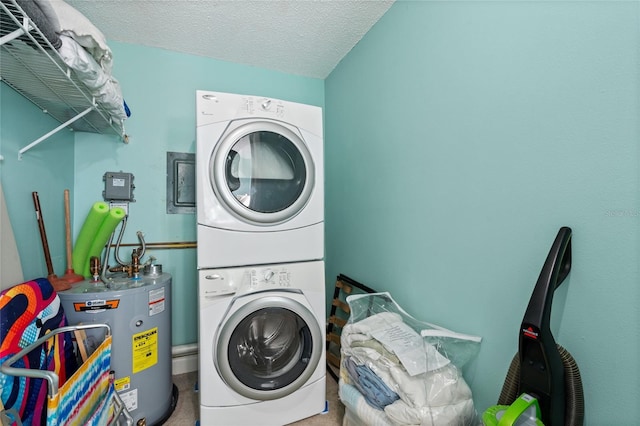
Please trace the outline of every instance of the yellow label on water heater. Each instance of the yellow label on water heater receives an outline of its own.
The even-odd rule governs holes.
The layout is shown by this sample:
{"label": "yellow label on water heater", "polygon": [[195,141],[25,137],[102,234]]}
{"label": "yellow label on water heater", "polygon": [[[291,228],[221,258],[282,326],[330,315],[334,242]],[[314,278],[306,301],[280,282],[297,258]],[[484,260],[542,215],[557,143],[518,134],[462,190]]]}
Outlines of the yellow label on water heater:
{"label": "yellow label on water heater", "polygon": [[121,392],[129,389],[131,384],[131,380],[129,376],[127,376],[122,378],[116,379],[114,381],[114,387],[117,392]]}
{"label": "yellow label on water heater", "polygon": [[149,330],[136,334],[132,335],[132,370],[133,374],[137,373],[155,365],[158,361],[158,328],[156,327]]}

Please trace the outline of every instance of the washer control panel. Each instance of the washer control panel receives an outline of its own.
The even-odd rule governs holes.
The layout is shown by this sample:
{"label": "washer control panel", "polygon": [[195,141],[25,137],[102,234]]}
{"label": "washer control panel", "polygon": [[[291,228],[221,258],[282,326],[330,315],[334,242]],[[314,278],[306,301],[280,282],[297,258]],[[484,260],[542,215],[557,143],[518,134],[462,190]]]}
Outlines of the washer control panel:
{"label": "washer control panel", "polygon": [[276,264],[199,270],[198,294],[201,302],[214,302],[218,300],[226,299],[248,293],[269,290],[283,290],[324,291],[324,261],[319,261],[282,264]]}
{"label": "washer control panel", "polygon": [[260,290],[277,287],[279,288],[286,287],[291,287],[291,273],[284,267],[265,267],[267,268],[253,269],[251,271],[251,283],[250,285],[251,291]]}
{"label": "washer control panel", "polygon": [[214,298],[222,296],[246,293],[260,290],[291,287],[291,273],[286,267],[272,266],[267,267],[246,269],[235,269],[200,270],[199,275],[199,290],[201,297],[210,298]]}

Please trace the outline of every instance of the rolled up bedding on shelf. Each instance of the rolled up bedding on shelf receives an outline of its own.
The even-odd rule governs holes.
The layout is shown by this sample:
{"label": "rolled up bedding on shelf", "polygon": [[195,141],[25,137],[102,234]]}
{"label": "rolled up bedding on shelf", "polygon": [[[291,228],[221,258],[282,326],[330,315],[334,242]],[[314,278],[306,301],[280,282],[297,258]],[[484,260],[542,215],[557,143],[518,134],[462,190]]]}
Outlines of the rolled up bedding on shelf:
{"label": "rolled up bedding on shelf", "polygon": [[49,22],[52,28],[55,32],[59,32],[61,28],[60,23],[58,19],[57,14],[54,9],[49,0],[28,0],[28,1],[36,4],[40,9]]}
{"label": "rolled up bedding on shelf", "polygon": [[45,12],[38,3],[31,0],[16,0],[16,2],[33,22],[40,31],[54,48],[57,49],[61,46],[61,41],[57,33],[57,29],[58,23],[56,19],[52,20],[48,13]]}
{"label": "rolled up bedding on shelf", "polygon": [[[109,214],[109,205],[104,202],[95,202],[92,206],[77,237],[72,254],[73,260],[73,268],[76,273],[84,275],[85,263],[88,267],[89,262],[88,253],[94,238],[106,216]],[[83,276],[88,276],[88,274]]]}
{"label": "rolled up bedding on shelf", "polygon": [[124,101],[119,83],[111,74],[104,71],[90,54],[79,44],[72,38],[61,34],[59,37],[61,41],[61,45],[58,52],[67,66],[69,66],[77,77],[88,89],[95,98],[98,105],[109,114],[111,118],[120,122],[127,118],[127,114],[124,107]]}
{"label": "rolled up bedding on shelf", "polygon": [[[124,209],[117,207],[111,209],[104,219],[97,232],[95,235],[87,254],[87,260],[94,256],[99,257],[109,238],[119,223],[123,220],[126,215]],[[84,276],[90,276],[90,262],[85,262],[83,272]]]}
{"label": "rolled up bedding on shelf", "polygon": [[111,74],[112,66],[112,54],[111,50],[107,44],[106,38],[102,32],[84,15],[71,5],[62,0],[35,0],[36,3],[40,3],[43,10],[51,9],[57,15],[59,28],[55,30],[60,34],[71,37],[87,51],[88,51],[95,60],[106,73]]}

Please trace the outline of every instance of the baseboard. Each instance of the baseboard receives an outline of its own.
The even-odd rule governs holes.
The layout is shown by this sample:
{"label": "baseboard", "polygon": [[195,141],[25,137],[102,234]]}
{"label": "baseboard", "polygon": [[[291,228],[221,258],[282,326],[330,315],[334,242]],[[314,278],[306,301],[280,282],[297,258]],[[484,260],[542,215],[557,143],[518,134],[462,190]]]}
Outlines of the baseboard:
{"label": "baseboard", "polygon": [[189,345],[174,346],[172,349],[172,375],[183,374],[196,371],[198,370],[198,348],[197,344],[191,344]]}

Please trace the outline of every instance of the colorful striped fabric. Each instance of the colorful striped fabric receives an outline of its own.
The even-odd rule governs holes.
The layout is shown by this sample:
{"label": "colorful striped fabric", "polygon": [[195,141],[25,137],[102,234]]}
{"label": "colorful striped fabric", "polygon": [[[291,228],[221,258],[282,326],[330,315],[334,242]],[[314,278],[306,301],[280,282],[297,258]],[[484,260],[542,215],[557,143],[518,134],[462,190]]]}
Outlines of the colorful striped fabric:
{"label": "colorful striped fabric", "polygon": [[101,344],[80,367],[73,376],[69,378],[56,395],[49,395],[47,423],[48,426],[71,425],[105,425],[109,419],[113,389],[110,377],[111,336],[107,336]]}
{"label": "colorful striped fabric", "polygon": [[[77,425],[98,426],[106,425],[114,416],[113,404],[114,390],[110,369],[112,336],[108,336],[79,368],[75,356],[71,333],[62,333],[55,336],[14,364],[14,367],[55,371],[59,378],[59,389],[55,395],[49,395],[46,380],[20,376],[8,376],[0,373],[0,386],[2,401],[6,410],[12,409],[17,411],[24,425],[47,426]],[[49,281],[45,279],[37,279],[10,288],[0,293],[0,363],[18,352],[49,332],[68,324],[58,297]]]}
{"label": "colorful striped fabric", "polygon": [[[51,284],[47,279],[41,278],[14,286],[0,293],[0,363],[52,330],[67,325],[60,301]],[[43,379],[7,376],[0,373],[1,398],[5,409],[16,409],[24,425],[44,425],[46,418],[47,385]],[[55,371],[59,375],[61,384],[77,369],[71,336],[60,334],[13,365],[17,367]]]}

